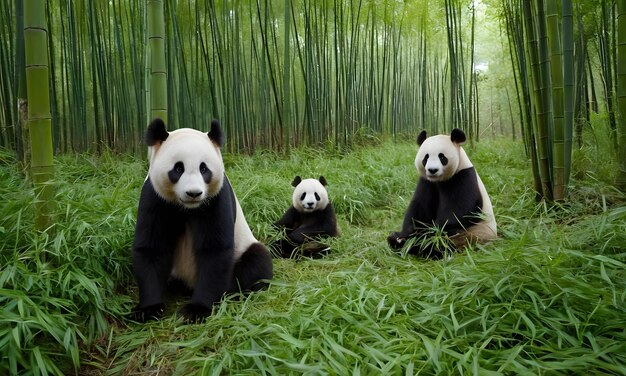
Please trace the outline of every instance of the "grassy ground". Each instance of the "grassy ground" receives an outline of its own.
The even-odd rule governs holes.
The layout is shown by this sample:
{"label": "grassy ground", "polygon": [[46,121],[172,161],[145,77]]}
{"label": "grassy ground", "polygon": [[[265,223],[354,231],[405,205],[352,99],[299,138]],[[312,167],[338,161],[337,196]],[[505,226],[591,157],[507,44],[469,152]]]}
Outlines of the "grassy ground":
{"label": "grassy ground", "polygon": [[345,154],[305,149],[286,157],[260,152],[253,157],[225,155],[227,171],[255,235],[267,243],[275,235],[270,225],[290,205],[292,176],[326,177],[343,236],[331,242],[333,253],[323,260],[275,260],[275,279],[268,290],[240,299],[226,298],[205,323],[190,325],[177,321],[173,314],[184,299],[171,300],[165,320],[146,324],[128,323],[123,317],[135,303],[137,290],[130,269],[130,255],[139,190],[146,173],[146,162],[128,157],[79,155],[57,157],[58,209],[53,236],[32,235],[32,196],[9,153],[0,152],[0,312],[0,374],[15,373],[95,374],[327,374],[626,374],[626,199],[605,182],[610,181],[611,166],[592,163],[599,158],[592,149],[576,153],[575,176],[568,204],[556,209],[535,201],[528,167],[520,144],[504,140],[487,141],[468,151],[492,198],[502,238],[438,262],[396,255],[389,250],[384,239],[390,231],[398,230],[416,182],[415,145],[410,141],[376,143]]}

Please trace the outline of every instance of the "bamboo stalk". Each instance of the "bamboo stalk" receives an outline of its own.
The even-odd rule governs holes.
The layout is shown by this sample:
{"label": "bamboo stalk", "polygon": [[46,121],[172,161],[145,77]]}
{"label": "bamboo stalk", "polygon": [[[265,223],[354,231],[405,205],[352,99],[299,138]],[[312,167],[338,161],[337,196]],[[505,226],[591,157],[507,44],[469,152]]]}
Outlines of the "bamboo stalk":
{"label": "bamboo stalk", "polygon": [[46,0],[24,0],[24,31],[25,59],[28,106],[28,126],[30,130],[30,141],[32,153],[31,169],[35,190],[35,228],[40,231],[44,231],[52,225],[52,215],[54,208],[54,186],[52,182],[54,175],[54,169],[52,143],[52,122],[50,109],[48,59],[47,25],[45,8]]}
{"label": "bamboo stalk", "polygon": [[[560,23],[560,19],[556,1],[547,1],[547,40],[549,51],[549,63],[551,87],[552,113],[553,130],[552,139],[552,166],[553,198],[556,201],[563,201],[565,194],[565,150],[564,141],[565,135],[564,122],[563,79],[563,64]],[[572,69],[569,65],[568,69]]]}
{"label": "bamboo stalk", "polygon": [[541,196],[549,201],[553,200],[552,168],[551,136],[552,122],[550,69],[547,40],[546,24],[543,0],[537,0],[533,2],[534,12],[530,10],[529,2],[523,2],[527,20],[527,32],[531,33],[528,39],[530,43],[529,49],[533,70],[534,91],[536,119],[536,128],[539,168],[542,184]]}
{"label": "bamboo stalk", "polygon": [[563,64],[563,74],[564,94],[563,98],[564,114],[564,176],[565,194],[567,194],[571,174],[572,154],[572,144],[574,117],[574,76],[575,72],[574,55],[573,9],[571,0],[562,0],[562,8]]}
{"label": "bamboo stalk", "polygon": [[617,87],[618,109],[620,118],[618,130],[618,172],[616,178],[616,185],[624,192],[626,192],[626,0],[617,0]]}
{"label": "bamboo stalk", "polygon": [[148,42],[150,50],[150,64],[151,68],[150,75],[150,98],[151,118],[162,118],[165,122],[168,118],[167,93],[167,75],[165,53],[165,38],[164,7],[163,0],[147,0],[147,28]]}
{"label": "bamboo stalk", "polygon": [[290,53],[291,49],[290,42],[290,32],[291,28],[290,24],[291,18],[291,0],[285,0],[284,5],[284,35],[283,58],[283,74],[282,78],[283,84],[283,95],[282,108],[283,120],[287,125],[284,129],[285,147],[288,152],[292,143],[290,134],[291,114],[291,104],[290,75],[292,67]]}
{"label": "bamboo stalk", "polygon": [[[23,0],[15,0],[14,2],[16,23],[15,27],[16,33],[16,44],[15,71],[17,83],[17,115],[15,120],[16,126],[16,135],[15,139],[17,156],[18,160],[22,162],[24,166],[28,166],[30,162],[30,149],[29,136],[27,124],[28,120],[28,107],[26,86],[25,67],[24,36],[24,9]],[[11,103],[8,99],[5,103]]]}

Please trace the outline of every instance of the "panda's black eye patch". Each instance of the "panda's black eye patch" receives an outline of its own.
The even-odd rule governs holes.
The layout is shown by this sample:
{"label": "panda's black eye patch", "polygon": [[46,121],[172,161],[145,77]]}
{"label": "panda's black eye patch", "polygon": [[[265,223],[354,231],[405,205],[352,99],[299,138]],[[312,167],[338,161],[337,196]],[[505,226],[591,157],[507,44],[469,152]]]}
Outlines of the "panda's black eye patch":
{"label": "panda's black eye patch", "polygon": [[423,166],[426,166],[427,161],[428,161],[429,156],[430,155],[426,154],[422,161]]}
{"label": "panda's black eye patch", "polygon": [[177,183],[180,178],[183,174],[185,170],[184,165],[183,163],[179,161],[179,162],[175,163],[172,169],[168,172],[168,176],[171,182],[173,183]]}
{"label": "panda's black eye patch", "polygon": [[212,172],[204,162],[203,161],[200,165],[199,169],[205,183],[209,184],[211,180],[212,176]]}
{"label": "panda's black eye patch", "polygon": [[306,195],[306,193],[302,193],[301,197],[300,195],[300,200],[303,201],[305,199]]}
{"label": "panda's black eye patch", "polygon": [[448,164],[448,160],[444,154],[443,153],[439,153],[438,157],[443,166],[446,166]]}
{"label": "panda's black eye patch", "polygon": [[320,201],[321,198],[320,197],[316,191],[314,195],[317,201]]}

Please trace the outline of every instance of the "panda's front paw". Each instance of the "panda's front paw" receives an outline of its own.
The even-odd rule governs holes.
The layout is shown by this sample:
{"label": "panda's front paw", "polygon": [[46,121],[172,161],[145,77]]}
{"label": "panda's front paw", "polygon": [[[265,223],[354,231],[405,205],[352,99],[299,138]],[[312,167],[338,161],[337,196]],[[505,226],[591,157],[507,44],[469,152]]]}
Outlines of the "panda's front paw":
{"label": "panda's front paw", "polygon": [[130,320],[144,323],[148,321],[159,320],[163,316],[165,305],[161,303],[152,305],[145,307],[141,307],[137,306],[133,309],[129,315]]}
{"label": "panda's front paw", "polygon": [[187,322],[195,323],[201,321],[212,314],[212,309],[204,305],[196,303],[188,303],[179,310],[179,315]]}
{"label": "panda's front paw", "polygon": [[399,232],[394,232],[387,237],[387,239],[389,246],[393,249],[398,250],[402,248],[406,241],[406,237],[405,237]]}

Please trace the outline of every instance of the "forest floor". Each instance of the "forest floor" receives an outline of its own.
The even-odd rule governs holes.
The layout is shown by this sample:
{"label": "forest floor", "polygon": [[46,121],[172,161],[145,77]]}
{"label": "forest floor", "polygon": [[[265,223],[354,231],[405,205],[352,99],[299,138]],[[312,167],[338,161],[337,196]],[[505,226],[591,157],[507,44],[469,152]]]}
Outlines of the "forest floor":
{"label": "forest floor", "polygon": [[171,298],[164,319],[142,325],[124,319],[138,298],[130,258],[139,191],[147,172],[146,160],[108,153],[99,157],[86,154],[56,157],[57,205],[51,235],[32,234],[33,194],[10,153],[0,150],[0,301],[0,374],[24,373],[81,374],[356,374],[626,374],[626,197],[611,186],[611,166],[593,163],[604,158],[593,147],[576,152],[568,201],[558,207],[536,201],[529,167],[522,143],[501,139],[485,140],[466,150],[491,195],[501,238],[486,245],[475,246],[438,262],[393,253],[386,244],[387,233],[398,230],[418,179],[414,164],[416,145],[411,141],[374,141],[346,153],[307,148],[294,151],[288,156],[263,151],[251,156],[225,154],[226,170],[254,234],[268,244],[277,235],[270,225],[290,206],[293,176],[327,177],[329,194],[338,216],[342,237],[328,241],[333,252],[323,259],[274,260],[274,279],[268,289],[242,298],[230,297],[215,307],[213,315],[201,324],[184,324],[174,314],[185,298]]}

